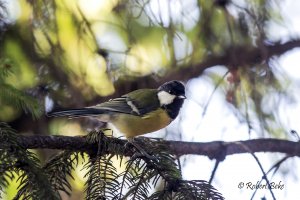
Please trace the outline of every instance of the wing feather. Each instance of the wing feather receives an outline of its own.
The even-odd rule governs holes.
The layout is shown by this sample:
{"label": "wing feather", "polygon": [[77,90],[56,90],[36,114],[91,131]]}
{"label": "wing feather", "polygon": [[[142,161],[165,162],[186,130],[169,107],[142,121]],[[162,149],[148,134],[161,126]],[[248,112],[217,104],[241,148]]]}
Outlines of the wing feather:
{"label": "wing feather", "polygon": [[77,109],[74,109],[48,113],[48,116],[60,116],[79,117],[86,116],[84,117],[93,116],[97,116],[107,114],[121,113],[145,117],[149,113],[158,109],[161,106],[157,97],[157,89],[140,89],[127,94],[121,97],[109,100],[109,101],[94,106]]}
{"label": "wing feather", "polygon": [[140,116],[142,116],[157,109],[160,106],[159,101],[156,95],[158,90],[154,89],[139,89],[141,90],[136,90],[123,96],[118,98],[112,99],[109,101],[88,108],[93,108],[105,110],[109,111],[114,112],[129,114]]}

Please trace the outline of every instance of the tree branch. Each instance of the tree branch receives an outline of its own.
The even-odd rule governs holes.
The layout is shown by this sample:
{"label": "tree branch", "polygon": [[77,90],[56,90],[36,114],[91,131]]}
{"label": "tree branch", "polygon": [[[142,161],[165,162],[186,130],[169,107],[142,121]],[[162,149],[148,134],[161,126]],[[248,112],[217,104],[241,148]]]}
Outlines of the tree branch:
{"label": "tree branch", "polygon": [[115,93],[110,96],[106,97],[99,97],[95,98],[91,101],[91,105],[112,98],[117,97],[136,89],[143,88],[155,88],[167,81],[174,80],[187,80],[201,75],[205,69],[207,69],[219,65],[225,66],[229,68],[235,67],[239,67],[252,66],[261,62],[266,61],[274,56],[279,56],[289,51],[300,47],[300,39],[296,40],[291,40],[284,43],[279,41],[275,42],[270,42],[261,47],[247,46],[230,46],[226,49],[225,49],[223,54],[213,54],[206,56],[204,60],[192,65],[184,66],[179,67],[168,72],[162,77],[158,77],[151,75],[140,77],[125,77],[115,82]]}
{"label": "tree branch", "polygon": [[[245,153],[250,153],[249,150],[253,153],[261,152],[278,153],[283,153],[287,154],[291,156],[296,156],[300,157],[300,147],[299,142],[295,142],[286,140],[274,139],[254,139],[252,140],[227,142],[217,141],[200,143],[202,142],[193,142],[171,141],[161,141],[165,144],[170,146],[170,149],[175,155],[180,156],[189,154],[207,156],[211,159],[223,160],[226,156],[231,155]],[[23,147],[27,149],[53,149],[66,150],[83,151],[87,152],[97,148],[98,143],[88,144],[85,137],[75,136],[76,137],[64,136],[19,136],[19,144]],[[115,138],[106,138],[108,143],[112,143],[120,145],[125,145],[128,141]],[[132,156],[133,152],[129,149],[125,152],[126,156]],[[1,143],[0,145],[0,149],[3,148]]]}

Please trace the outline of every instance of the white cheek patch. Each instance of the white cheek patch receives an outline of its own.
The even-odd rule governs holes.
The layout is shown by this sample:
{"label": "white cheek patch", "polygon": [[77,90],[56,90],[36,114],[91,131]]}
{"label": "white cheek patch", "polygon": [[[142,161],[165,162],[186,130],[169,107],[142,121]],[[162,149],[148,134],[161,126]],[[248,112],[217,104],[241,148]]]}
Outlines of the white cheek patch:
{"label": "white cheek patch", "polygon": [[167,105],[171,104],[174,100],[176,96],[169,93],[165,91],[161,91],[157,93],[158,97],[161,107],[163,105]]}

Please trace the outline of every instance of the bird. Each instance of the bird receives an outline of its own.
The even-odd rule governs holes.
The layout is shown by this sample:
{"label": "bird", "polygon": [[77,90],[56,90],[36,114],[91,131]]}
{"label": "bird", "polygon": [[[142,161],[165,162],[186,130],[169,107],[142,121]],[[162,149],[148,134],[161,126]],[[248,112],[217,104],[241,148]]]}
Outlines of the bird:
{"label": "bird", "polygon": [[156,89],[138,89],[122,96],[93,106],[76,109],[72,109],[53,112],[46,114],[50,117],[59,117],[66,116],[71,118],[82,117],[90,117],[95,118],[100,121],[110,123],[120,131],[127,139],[141,154],[141,155],[150,159],[155,159],[154,157],[149,155],[141,146],[134,141],[134,137],[162,129],[169,125],[178,115],[181,108],[186,98],[185,93],[185,87],[183,83],[179,81],[174,80],[165,83]]}
{"label": "bird", "polygon": [[100,121],[110,123],[120,131],[127,139],[131,139],[137,136],[156,131],[166,127],[177,117],[186,97],[185,94],[185,87],[183,83],[174,79],[173,81],[167,82],[163,84],[156,89],[138,89],[122,96],[93,106],[75,109],[64,110],[55,112],[51,112],[47,114],[50,117],[59,117],[66,116],[71,118],[80,117],[90,117],[95,118]]}

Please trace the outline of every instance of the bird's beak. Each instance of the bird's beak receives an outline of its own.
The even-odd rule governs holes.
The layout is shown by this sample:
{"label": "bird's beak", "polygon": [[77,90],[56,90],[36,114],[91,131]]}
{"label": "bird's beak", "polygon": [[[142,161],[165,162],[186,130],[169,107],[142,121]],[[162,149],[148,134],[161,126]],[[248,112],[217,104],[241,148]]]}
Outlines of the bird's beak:
{"label": "bird's beak", "polygon": [[179,99],[186,99],[186,96],[182,95],[178,96]]}

